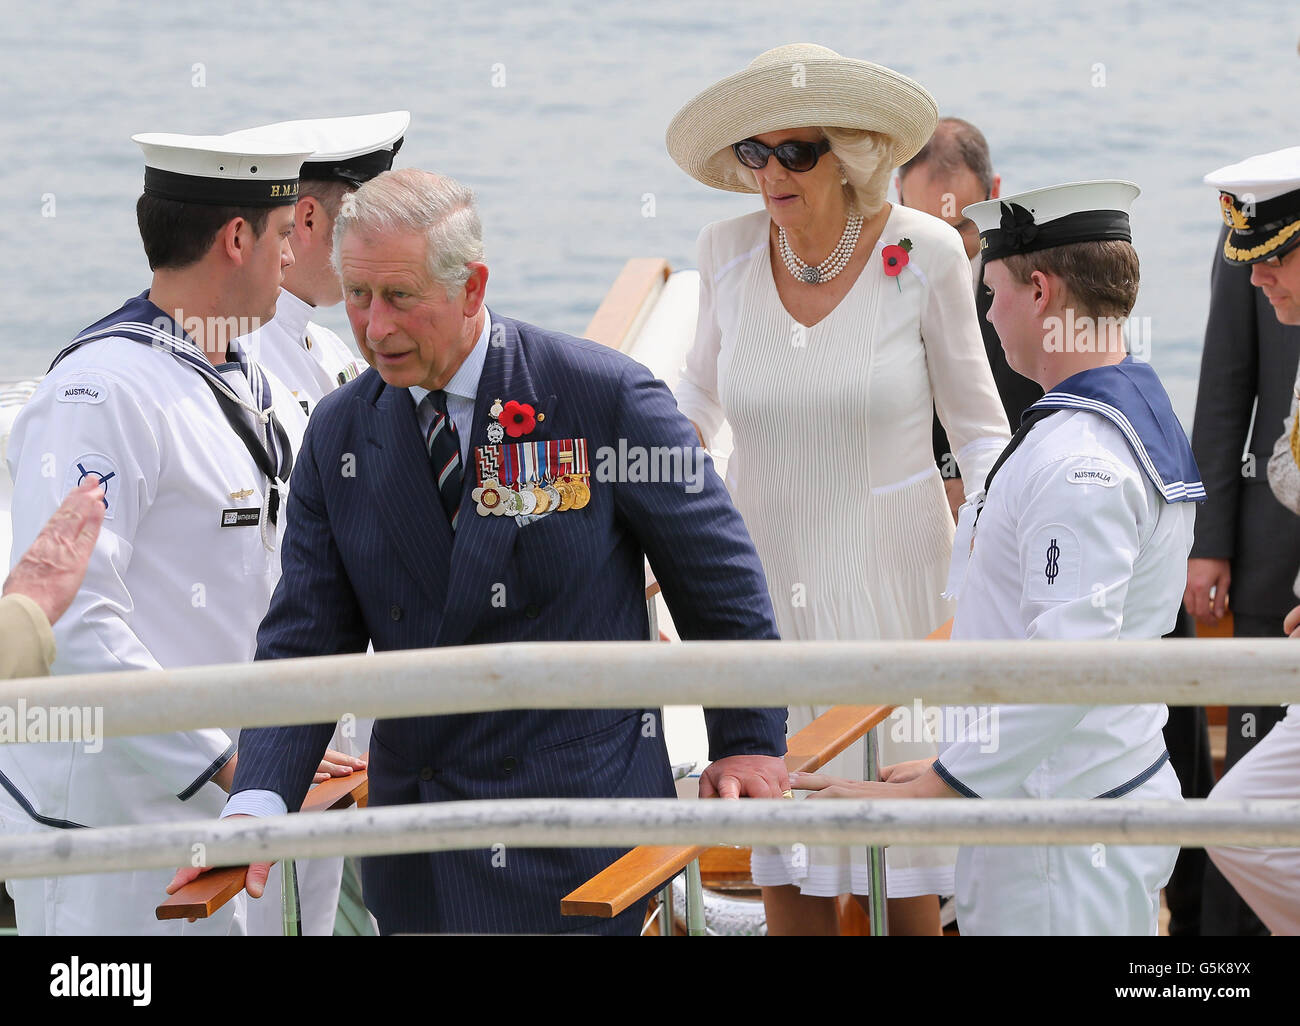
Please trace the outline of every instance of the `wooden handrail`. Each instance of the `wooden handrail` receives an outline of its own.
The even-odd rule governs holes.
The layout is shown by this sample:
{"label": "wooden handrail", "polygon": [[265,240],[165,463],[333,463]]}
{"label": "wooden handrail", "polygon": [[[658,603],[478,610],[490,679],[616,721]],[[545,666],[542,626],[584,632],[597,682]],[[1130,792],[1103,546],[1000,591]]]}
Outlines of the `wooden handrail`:
{"label": "wooden handrail", "polygon": [[[703,847],[671,846],[643,846],[634,849],[561,899],[561,914],[566,915],[586,915],[604,918],[616,916],[646,895],[658,889],[707,849]],[[788,739],[786,762],[789,771],[814,772],[844,751],[890,714],[893,706],[836,706]],[[948,640],[953,624],[950,620],[930,634],[927,640]]]}
{"label": "wooden handrail", "polygon": [[[158,920],[208,918],[243,889],[248,866],[213,868],[191,881],[156,907],[155,914]],[[313,787],[308,793],[301,807],[300,812],[321,812],[348,808],[353,805],[364,808],[368,801],[368,770],[360,770],[343,777],[333,777]]]}
{"label": "wooden handrail", "polygon": [[663,286],[672,271],[668,262],[661,258],[633,258],[628,260],[589,323],[584,333],[585,337],[619,350],[624,350],[649,301]]}
{"label": "wooden handrail", "polygon": [[[561,899],[561,914],[613,918],[645,896],[658,889],[707,849],[703,846],[642,846],[632,850]],[[836,706],[789,739],[785,765],[792,771],[812,772],[820,768],[891,714],[893,706]]]}

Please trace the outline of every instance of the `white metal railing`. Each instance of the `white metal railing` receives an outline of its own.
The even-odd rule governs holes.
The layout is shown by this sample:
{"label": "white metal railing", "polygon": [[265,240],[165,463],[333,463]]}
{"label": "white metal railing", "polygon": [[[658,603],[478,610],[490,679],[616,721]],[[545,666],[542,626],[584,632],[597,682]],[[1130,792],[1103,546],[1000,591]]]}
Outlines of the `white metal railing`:
{"label": "white metal railing", "polygon": [[[643,708],[687,704],[729,707],[799,704],[902,704],[921,694],[930,705],[1053,703],[1097,705],[1149,702],[1262,704],[1300,701],[1300,646],[1282,639],[1253,641],[1038,642],[837,642],[559,643],[461,647],[181,669],[0,681],[0,707],[101,707],[103,736],[182,731],[219,723],[263,726],[335,720],[344,715],[390,717],[536,708]],[[309,815],[34,832],[0,837],[0,877],[38,876],[341,854],[377,854],[493,846],[628,846],[636,844],[1238,844],[1300,846],[1300,802],[1000,801],[687,802],[648,800],[500,800],[372,809],[346,816]]]}
{"label": "white metal railing", "polygon": [[457,647],[177,669],[0,681],[0,706],[102,707],[104,736],[173,732],[220,724],[259,726],[332,721],[344,715],[394,717],[537,708],[654,708],[669,704],[731,707],[818,704],[903,704],[920,695],[931,705],[1034,703],[1105,705],[1162,702],[1172,705],[1261,705],[1300,701],[1300,645],[1290,640],[1230,640],[1095,642],[699,642],[665,645],[656,642],[544,643]]}
{"label": "white metal railing", "polygon": [[644,844],[1000,844],[1240,844],[1300,847],[1300,801],[982,800],[681,801],[673,799],[500,799],[366,809],[344,815],[314,814],[37,832],[0,837],[0,876],[13,878],[195,865],[234,865],[292,857],[387,854],[503,846],[508,865],[510,847],[578,847]]}

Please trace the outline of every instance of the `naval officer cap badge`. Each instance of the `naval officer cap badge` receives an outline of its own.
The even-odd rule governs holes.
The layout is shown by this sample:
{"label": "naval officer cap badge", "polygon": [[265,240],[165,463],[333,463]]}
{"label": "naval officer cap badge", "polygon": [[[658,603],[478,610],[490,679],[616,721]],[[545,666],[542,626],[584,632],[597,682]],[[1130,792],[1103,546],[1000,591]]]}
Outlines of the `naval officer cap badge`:
{"label": "naval officer cap badge", "polygon": [[260,144],[286,145],[311,151],[310,157],[302,164],[300,173],[303,180],[324,181],[339,181],[358,187],[391,168],[409,127],[410,115],[408,111],[394,111],[384,113],[355,116],[287,121],[236,131],[221,137],[233,145]]}
{"label": "naval officer cap badge", "polygon": [[1223,249],[1223,259],[1229,264],[1246,265],[1281,257],[1300,243],[1300,146],[1253,156],[1205,175],[1204,182],[1220,190],[1220,213],[1229,230]]}
{"label": "naval officer cap badge", "polygon": [[299,167],[312,151],[292,145],[252,141],[233,144],[220,136],[192,136],[163,133],[143,133],[131,137],[143,150],[145,161],[144,193],[148,195],[180,202],[218,206],[275,207],[296,202],[299,182]]}
{"label": "naval officer cap badge", "polygon": [[964,207],[963,214],[975,222],[980,234],[981,256],[988,262],[1015,255],[1086,241],[1132,241],[1129,212],[1132,201],[1141,193],[1134,183],[1118,180],[1099,180],[1051,186],[1000,199],[983,201]]}

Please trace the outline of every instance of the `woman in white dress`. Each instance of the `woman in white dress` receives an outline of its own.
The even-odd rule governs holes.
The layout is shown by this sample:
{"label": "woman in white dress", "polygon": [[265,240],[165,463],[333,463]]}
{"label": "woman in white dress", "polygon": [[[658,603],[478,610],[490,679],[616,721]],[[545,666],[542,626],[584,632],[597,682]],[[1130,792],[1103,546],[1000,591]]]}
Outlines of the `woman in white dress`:
{"label": "woman in white dress", "polygon": [[[783,640],[923,639],[953,614],[944,592],[954,527],[931,445],[932,414],[936,406],[971,491],[977,490],[1010,434],[983,348],[965,252],[959,234],[940,219],[884,201],[891,173],[924,145],[937,123],[937,106],[922,86],[896,73],[807,43],[774,48],[684,105],[668,128],[668,151],[688,174],[717,189],[761,194],[765,209],[705,227],[698,242],[701,289],[697,332],[676,395],[706,443],[727,419],[735,441],[727,480],[761,557]],[[752,870],[765,895],[769,933],[836,933],[835,895],[868,893],[865,848],[755,848]],[[939,894],[952,894],[955,848],[890,847],[886,856],[891,933],[937,933]],[[935,739],[913,738],[901,719],[879,727],[883,764],[935,756]],[[825,773],[861,776],[861,742],[828,764]],[[811,722],[826,707],[790,707],[790,734]]]}

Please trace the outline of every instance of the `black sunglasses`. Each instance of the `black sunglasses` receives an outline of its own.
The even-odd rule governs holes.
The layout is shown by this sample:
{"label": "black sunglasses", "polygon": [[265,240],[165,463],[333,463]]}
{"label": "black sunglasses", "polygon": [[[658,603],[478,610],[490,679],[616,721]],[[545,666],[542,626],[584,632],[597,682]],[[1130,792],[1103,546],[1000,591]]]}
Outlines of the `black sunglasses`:
{"label": "black sunglasses", "polygon": [[775,154],[782,167],[795,172],[808,172],[815,166],[821,156],[830,150],[830,142],[825,139],[814,142],[791,140],[771,148],[752,138],[733,143],[733,151],[737,159],[744,165],[753,169],[761,169],[765,167],[770,156]]}

